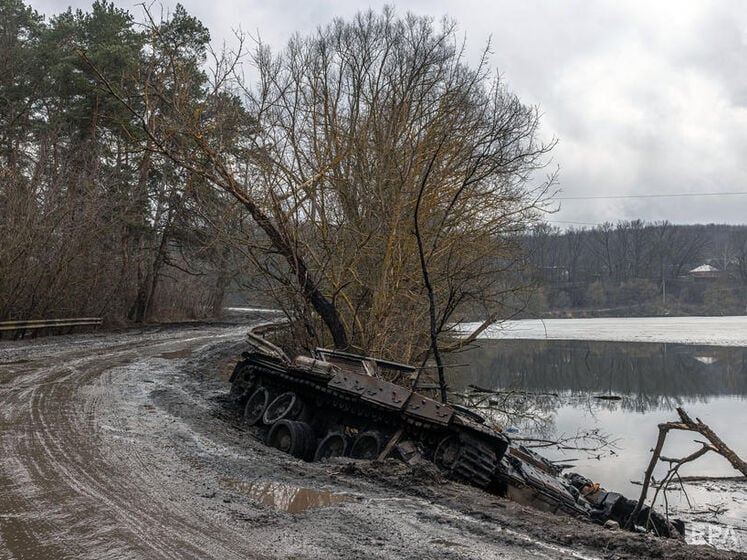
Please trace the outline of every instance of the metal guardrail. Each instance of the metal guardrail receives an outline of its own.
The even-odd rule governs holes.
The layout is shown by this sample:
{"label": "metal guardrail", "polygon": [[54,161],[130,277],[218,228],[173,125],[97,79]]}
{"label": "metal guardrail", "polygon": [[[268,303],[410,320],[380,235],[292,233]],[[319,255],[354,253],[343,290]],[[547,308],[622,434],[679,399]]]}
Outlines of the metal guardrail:
{"label": "metal guardrail", "polygon": [[63,327],[92,326],[101,326],[104,320],[99,317],[89,317],[87,318],[71,318],[40,320],[10,321],[0,322],[0,332],[9,331],[23,332],[27,330]]}

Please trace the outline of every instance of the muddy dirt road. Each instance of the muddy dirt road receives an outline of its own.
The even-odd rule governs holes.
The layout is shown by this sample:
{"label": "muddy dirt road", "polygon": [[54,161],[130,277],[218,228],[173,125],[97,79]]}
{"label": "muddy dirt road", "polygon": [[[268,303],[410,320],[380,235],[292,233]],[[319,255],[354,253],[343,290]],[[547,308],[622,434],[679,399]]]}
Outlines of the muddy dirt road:
{"label": "muddy dirt road", "polygon": [[396,462],[362,463],[345,460],[324,464],[305,464],[259,444],[240,424],[226,397],[230,370],[243,345],[247,322],[241,325],[222,324],[158,328],[120,333],[68,336],[17,342],[0,341],[0,559],[52,559],[427,558],[450,559],[485,558],[588,558],[689,557],[737,558],[736,554],[691,547],[646,536],[632,536],[525,509],[479,491],[441,480],[429,467],[413,471]]}

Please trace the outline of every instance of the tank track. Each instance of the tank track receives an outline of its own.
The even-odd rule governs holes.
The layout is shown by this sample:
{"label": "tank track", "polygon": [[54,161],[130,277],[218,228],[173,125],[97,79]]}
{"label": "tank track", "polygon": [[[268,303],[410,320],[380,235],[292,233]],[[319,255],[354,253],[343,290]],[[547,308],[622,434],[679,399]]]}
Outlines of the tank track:
{"label": "tank track", "polygon": [[498,463],[495,451],[487,445],[469,436],[460,437],[462,445],[454,464],[449,473],[451,477],[461,481],[478,487],[485,488],[489,486],[493,480]]}

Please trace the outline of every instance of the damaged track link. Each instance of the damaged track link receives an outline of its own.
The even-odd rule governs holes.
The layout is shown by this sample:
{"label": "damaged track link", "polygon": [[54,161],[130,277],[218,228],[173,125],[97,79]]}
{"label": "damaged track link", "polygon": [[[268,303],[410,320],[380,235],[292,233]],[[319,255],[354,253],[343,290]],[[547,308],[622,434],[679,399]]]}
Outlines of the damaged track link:
{"label": "damaged track link", "polygon": [[[410,464],[431,460],[450,478],[546,511],[561,512],[600,523],[612,520],[624,526],[636,503],[614,492],[608,492],[579,475],[562,475],[559,468],[527,448],[513,444],[503,432],[488,426],[480,416],[462,407],[445,405],[381,378],[385,372],[413,373],[414,367],[357,355],[318,349],[314,358],[301,356],[293,360],[263,352],[245,352],[231,375],[232,395],[243,409],[244,423],[264,430],[265,443],[306,461],[323,460],[338,456],[347,456],[358,459],[381,459],[394,454]],[[648,509],[646,519],[635,520],[640,524],[651,525],[660,536],[679,537],[684,529]]]}

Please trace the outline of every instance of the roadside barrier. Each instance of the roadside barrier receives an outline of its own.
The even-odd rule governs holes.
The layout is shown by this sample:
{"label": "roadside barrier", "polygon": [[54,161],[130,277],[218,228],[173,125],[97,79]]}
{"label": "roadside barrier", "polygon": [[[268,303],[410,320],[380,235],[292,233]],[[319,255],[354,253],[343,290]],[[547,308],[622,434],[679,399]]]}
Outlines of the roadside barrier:
{"label": "roadside barrier", "polygon": [[27,331],[34,331],[42,329],[65,328],[70,328],[82,326],[101,326],[103,322],[102,317],[89,317],[85,318],[74,318],[54,319],[40,320],[10,321],[0,322],[0,338],[3,332],[14,332],[14,338],[22,338]]}

